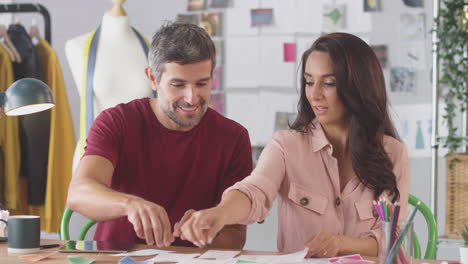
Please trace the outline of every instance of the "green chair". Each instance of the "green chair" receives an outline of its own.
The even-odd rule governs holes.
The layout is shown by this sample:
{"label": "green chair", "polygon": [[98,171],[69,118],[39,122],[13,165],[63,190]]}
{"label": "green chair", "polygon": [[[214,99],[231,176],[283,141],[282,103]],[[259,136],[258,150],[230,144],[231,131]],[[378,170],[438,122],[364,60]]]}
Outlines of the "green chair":
{"label": "green chair", "polygon": [[[69,223],[73,212],[70,208],[65,208],[65,210],[61,220],[60,233],[60,239],[63,240],[70,240],[69,229]],[[77,239],[78,240],[84,240],[87,233],[90,228],[95,224],[96,224],[96,221],[90,220],[88,220],[85,224],[81,230]]]}
{"label": "green chair", "polygon": [[[437,225],[434,217],[431,211],[427,206],[427,205],[420,200],[414,196],[410,194],[409,197],[409,205],[416,206],[418,202],[421,202],[418,208],[418,211],[421,212],[424,217],[427,224],[428,230],[428,242],[426,247],[426,251],[423,259],[435,259],[436,255],[438,239],[438,234]],[[414,235],[414,258],[421,258],[421,248],[419,240],[415,232]]]}

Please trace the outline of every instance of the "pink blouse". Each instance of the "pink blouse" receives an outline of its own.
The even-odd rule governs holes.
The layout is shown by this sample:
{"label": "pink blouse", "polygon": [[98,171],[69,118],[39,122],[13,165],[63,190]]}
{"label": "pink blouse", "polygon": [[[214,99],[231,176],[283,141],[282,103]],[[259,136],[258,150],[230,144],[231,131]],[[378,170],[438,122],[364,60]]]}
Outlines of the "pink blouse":
{"label": "pink blouse", "polygon": [[[278,211],[279,225],[277,244],[278,250],[284,252],[292,252],[302,250],[305,243],[315,236],[322,230],[357,238],[373,236],[380,242],[380,224],[372,203],[374,199],[372,190],[364,186],[356,176],[350,180],[341,193],[339,179],[339,172],[337,160],[332,155],[333,149],[318,121],[314,120],[312,133],[301,133],[293,130],[277,131],[262,153],[255,169],[248,177],[226,190],[224,194],[230,190],[236,189],[246,194],[252,202],[252,208],[245,224],[261,221],[267,217],[272,206],[274,199],[279,195]],[[409,189],[409,167],[407,153],[404,145],[400,141],[388,136],[384,136],[384,147],[394,166],[393,171],[397,178],[397,185],[400,192],[401,211],[399,219],[405,220]]]}

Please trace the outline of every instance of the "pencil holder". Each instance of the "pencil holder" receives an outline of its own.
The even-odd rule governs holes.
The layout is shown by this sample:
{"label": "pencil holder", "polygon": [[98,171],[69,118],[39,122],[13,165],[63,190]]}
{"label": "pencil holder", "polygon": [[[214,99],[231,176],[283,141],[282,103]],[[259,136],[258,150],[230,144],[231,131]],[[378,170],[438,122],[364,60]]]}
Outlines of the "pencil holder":
{"label": "pencil holder", "polygon": [[382,222],[381,227],[381,241],[379,245],[379,264],[411,264],[413,257],[413,233],[413,221],[408,224],[405,221],[398,226],[392,228],[392,222]]}

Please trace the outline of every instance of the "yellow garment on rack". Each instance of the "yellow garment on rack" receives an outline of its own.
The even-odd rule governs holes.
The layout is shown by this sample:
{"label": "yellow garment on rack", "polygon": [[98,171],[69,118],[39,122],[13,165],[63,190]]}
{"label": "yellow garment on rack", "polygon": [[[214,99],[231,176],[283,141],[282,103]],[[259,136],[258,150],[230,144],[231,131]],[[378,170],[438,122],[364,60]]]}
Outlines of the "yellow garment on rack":
{"label": "yellow garment on rack", "polygon": [[[0,146],[3,150],[5,159],[4,162],[4,172],[5,182],[4,189],[0,190],[3,194],[5,201],[4,207],[15,213],[20,204],[19,191],[19,181],[20,159],[20,147],[18,129],[18,121],[16,116],[7,116],[1,110],[0,117]],[[12,64],[8,53],[4,48],[0,46],[0,92],[5,92],[6,90],[14,81]]]}
{"label": "yellow garment on rack", "polygon": [[41,216],[41,229],[47,232],[59,232],[60,222],[66,203],[68,188],[72,173],[72,163],[76,138],[75,137],[71,115],[62,73],[58,58],[55,52],[49,44],[45,40],[41,40],[36,46],[37,53],[41,78],[51,89],[55,99],[55,106],[51,110],[51,119],[49,151],[45,205],[41,206],[28,206],[28,212],[32,214],[36,214]]}

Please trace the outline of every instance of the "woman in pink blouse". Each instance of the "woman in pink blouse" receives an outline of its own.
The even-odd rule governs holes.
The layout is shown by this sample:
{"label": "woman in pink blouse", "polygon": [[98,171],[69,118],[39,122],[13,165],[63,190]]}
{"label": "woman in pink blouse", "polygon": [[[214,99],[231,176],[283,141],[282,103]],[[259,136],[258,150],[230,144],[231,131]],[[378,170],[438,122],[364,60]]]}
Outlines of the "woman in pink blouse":
{"label": "woman in pink blouse", "polygon": [[380,242],[380,224],[372,204],[373,200],[384,197],[391,201],[400,201],[401,209],[400,220],[405,217],[409,188],[409,173],[407,151],[400,141],[388,115],[387,98],[383,73],[378,60],[371,48],[359,38],[345,33],[333,33],[321,37],[302,55],[300,99],[298,105],[298,115],[290,130],[276,132],[264,150],[252,174],[225,191],[220,204],[216,207],[187,214],[176,227],[175,233],[201,247],[210,243],[223,226],[242,223],[247,224],[266,219],[275,198],[279,195],[278,212],[279,218],[278,251],[293,252],[308,248],[308,257],[328,257],[357,253],[369,256],[377,256]]}

